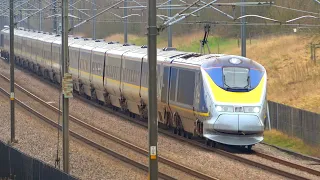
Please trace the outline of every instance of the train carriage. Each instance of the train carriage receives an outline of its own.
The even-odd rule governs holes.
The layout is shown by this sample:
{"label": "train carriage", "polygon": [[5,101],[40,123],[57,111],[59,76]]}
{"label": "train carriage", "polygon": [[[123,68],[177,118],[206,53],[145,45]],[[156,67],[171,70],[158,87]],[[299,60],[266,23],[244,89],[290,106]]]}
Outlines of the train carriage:
{"label": "train carriage", "polygon": [[91,97],[91,83],[90,79],[91,71],[91,67],[92,49],[97,46],[98,46],[97,42],[89,40],[88,40],[80,47],[79,48],[79,56],[78,79],[80,80],[79,85],[80,90],[81,94],[85,94],[86,96]]}
{"label": "train carriage", "polygon": [[30,33],[26,33],[23,39],[22,40],[22,44],[23,44],[22,48],[24,57],[24,64],[28,69],[32,71],[34,70],[34,66],[36,63],[36,54],[38,49],[36,41],[36,38],[40,36],[37,32],[30,30],[27,31]]}
{"label": "train carriage", "polygon": [[52,45],[51,47],[52,42],[56,41],[61,36],[57,36],[53,34],[44,39],[42,39],[42,43],[39,45],[43,47],[43,59],[41,63],[42,68],[41,69],[42,75],[45,77],[50,79],[50,70],[52,73]]}
{"label": "train carriage", "polygon": [[[163,80],[167,85],[166,89],[162,89],[163,93],[161,99],[162,102],[166,103],[165,112],[166,116],[162,118],[169,125],[176,127],[175,132],[181,134],[183,133],[186,136],[190,136],[190,133],[194,134],[196,129],[195,126],[195,122],[197,119],[202,120],[209,116],[208,111],[204,108],[200,109],[200,105],[204,106],[205,101],[200,101],[201,96],[200,95],[202,83],[201,73],[200,69],[200,65],[202,60],[212,56],[212,55],[201,56],[202,55],[189,53],[187,54],[181,55],[168,63],[165,63],[163,69]],[[199,55],[201,58],[198,58]]]}
{"label": "train carriage", "polygon": [[45,57],[46,51],[51,51],[51,48],[46,49],[48,48],[45,46],[44,45],[44,41],[49,39],[54,38],[54,35],[50,33],[37,32],[41,35],[37,37],[35,42],[37,47],[36,54],[36,61],[35,72],[36,72],[40,75],[44,76],[45,75],[45,71],[47,62],[45,61],[47,61]]}
{"label": "train carriage", "polygon": [[15,44],[14,48],[15,56],[15,62],[18,64],[20,64],[20,58],[22,55],[22,37],[24,37],[25,32],[23,31],[17,31],[17,33],[14,39]]}
{"label": "train carriage", "polygon": [[74,82],[74,87],[75,91],[79,92],[80,94],[84,94],[84,92],[81,79],[80,76],[80,71],[84,70],[84,66],[83,62],[84,60],[81,61],[80,58],[80,51],[82,47],[91,42],[89,39],[83,38],[75,38],[73,39],[78,39],[77,43],[70,44],[69,46],[69,50],[70,66],[69,68]]}
{"label": "train carriage", "polygon": [[4,38],[2,39],[3,45],[2,53],[4,57],[5,58],[9,61],[9,50],[10,46],[9,48],[10,44],[9,29],[3,29],[1,32],[1,38]]}
{"label": "train carriage", "polygon": [[106,88],[108,85],[109,81],[112,81],[112,74],[110,70],[110,65],[106,66],[106,53],[110,50],[114,49],[119,48],[123,45],[122,44],[111,42],[104,42],[99,45],[101,46],[95,47],[92,51],[92,66],[91,64],[92,70],[91,69],[92,74],[91,79],[96,97],[100,102],[107,105],[111,105],[109,94],[111,92],[108,92]]}
{"label": "train carriage", "polygon": [[147,51],[147,47],[142,45],[139,49],[135,49],[131,51],[124,53],[122,57],[121,68],[122,69],[121,74],[121,90],[122,94],[126,99],[127,104],[128,108],[132,113],[139,114],[144,117],[148,116],[147,115],[147,110],[146,105],[148,104],[148,100],[147,96],[148,92],[147,85],[148,87],[148,74]]}
{"label": "train carriage", "polygon": [[127,52],[134,50],[140,49],[140,47],[136,46],[121,46],[121,47],[114,49],[109,50],[106,54],[106,57],[105,66],[108,73],[105,75],[108,77],[106,90],[109,92],[109,97],[112,104],[112,105],[125,110],[128,110],[126,97],[125,99],[123,92],[123,87],[120,86],[124,85],[124,83],[120,84],[123,80],[122,74],[121,73],[122,71],[121,66],[122,68],[122,63],[123,55]]}

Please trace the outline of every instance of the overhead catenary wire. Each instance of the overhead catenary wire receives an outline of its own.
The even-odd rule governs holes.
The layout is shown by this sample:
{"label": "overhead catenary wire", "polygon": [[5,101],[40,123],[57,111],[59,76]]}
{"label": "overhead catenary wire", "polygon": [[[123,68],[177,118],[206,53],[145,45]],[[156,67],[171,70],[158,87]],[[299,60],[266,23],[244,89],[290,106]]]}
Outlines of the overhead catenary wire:
{"label": "overhead catenary wire", "polygon": [[68,32],[72,31],[73,29],[83,24],[88,22],[92,19],[93,19],[98,16],[111,9],[124,1],[125,0],[120,0],[122,1],[119,1],[116,3],[112,5],[106,9],[89,18],[75,25],[68,30]]}
{"label": "overhead catenary wire", "polygon": [[[197,16],[192,14],[201,10],[205,8],[210,8],[228,17],[229,18],[234,20],[235,18],[227,13],[219,9],[214,7],[218,5],[221,6],[229,6],[234,5],[231,7],[238,6],[255,6],[268,5],[276,7],[289,9],[291,10],[303,12],[313,14],[319,14],[314,12],[295,9],[293,8],[289,8],[277,5],[275,5],[272,1],[259,3],[260,2],[246,2],[246,4],[242,3],[217,3],[216,0],[210,1],[201,0],[197,0],[193,3],[191,5],[186,3],[185,1],[180,0],[178,1],[184,4],[176,5],[171,5],[167,4],[168,1],[156,6],[159,7],[166,7],[167,9],[178,6],[184,6],[188,5],[188,7],[183,9],[182,11],[175,15],[170,18],[167,16],[158,14],[157,17],[165,21],[166,25],[160,25],[160,30],[177,23],[185,19],[190,16]],[[88,14],[81,10],[74,7],[74,4],[81,1],[79,0],[78,1],[68,5],[74,8],[80,12],[85,13],[89,18],[84,21],[86,22],[81,22],[81,24],[90,21],[91,19],[95,19],[96,16],[89,17]],[[132,16],[142,16],[139,14],[130,14],[124,17],[121,16],[113,12],[109,12],[116,17],[123,19],[127,19]],[[282,24],[285,23],[275,19],[270,18],[257,15],[253,15],[247,14],[248,17],[258,16],[263,19],[277,21]],[[122,7],[115,6],[109,7],[102,12],[108,11],[112,9],[118,9]],[[137,4],[141,7],[144,2],[138,2],[133,0],[128,2]],[[187,11],[192,9],[190,8],[197,8],[190,13],[184,13]],[[132,10],[136,8],[136,6],[129,6],[126,8],[131,8]],[[28,19],[39,11],[33,13],[27,17]],[[95,20],[95,22],[109,22],[107,21]],[[200,6],[202,7],[193,7],[194,5]],[[231,25],[236,25],[238,24],[228,23]],[[252,23],[258,25],[263,25],[261,24]],[[312,16],[304,16],[307,18]],[[301,25],[305,25],[305,23],[301,23]],[[249,26],[248,22],[245,23]],[[143,6],[144,9],[147,6]],[[111,20],[110,22],[116,22]],[[301,17],[297,19],[302,19]],[[132,23],[131,21],[127,23]],[[311,26],[310,24],[306,26]],[[119,1],[119,3],[123,1]],[[26,18],[23,19],[24,21]],[[265,23],[264,24],[269,25]],[[73,17],[76,18],[78,17]],[[186,23],[189,24],[191,23]]]}
{"label": "overhead catenary wire", "polygon": [[[287,23],[257,23],[251,22],[253,23],[247,22],[246,21],[246,25],[251,26],[293,26],[304,27],[302,26],[309,27],[320,27],[320,25],[312,24],[307,24],[297,23],[293,24]],[[202,24],[207,24],[205,23],[217,25],[238,26],[242,24],[239,22],[218,21],[217,21],[191,21],[187,22],[180,22],[176,24],[183,25]],[[97,22],[104,23],[122,23],[125,21],[123,20],[97,20]],[[143,21],[128,21],[128,24],[144,24],[147,22]]]}
{"label": "overhead catenary wire", "polygon": [[320,13],[318,13],[310,11],[301,10],[293,8],[282,6],[276,5],[272,5],[273,7],[289,10],[299,12],[307,13],[312,14],[319,15]]}

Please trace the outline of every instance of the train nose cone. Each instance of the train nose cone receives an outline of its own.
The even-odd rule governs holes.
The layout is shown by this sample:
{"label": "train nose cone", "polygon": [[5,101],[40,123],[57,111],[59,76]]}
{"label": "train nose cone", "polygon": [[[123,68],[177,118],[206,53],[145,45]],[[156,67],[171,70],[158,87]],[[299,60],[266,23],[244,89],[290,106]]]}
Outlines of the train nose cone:
{"label": "train nose cone", "polygon": [[220,132],[231,133],[238,133],[238,115],[235,115],[223,114],[221,115],[220,115],[215,123],[214,122],[213,129]]}
{"label": "train nose cone", "polygon": [[264,126],[260,120],[258,116],[254,115],[239,115],[239,132],[243,132],[247,134],[250,134],[259,133],[263,132],[264,128]]}
{"label": "train nose cone", "polygon": [[235,115],[229,114],[221,114],[213,125],[213,129],[219,132],[235,134],[239,134],[243,135],[250,134],[259,133],[263,132],[264,127],[260,120],[258,116],[254,115],[243,115],[233,114]]}

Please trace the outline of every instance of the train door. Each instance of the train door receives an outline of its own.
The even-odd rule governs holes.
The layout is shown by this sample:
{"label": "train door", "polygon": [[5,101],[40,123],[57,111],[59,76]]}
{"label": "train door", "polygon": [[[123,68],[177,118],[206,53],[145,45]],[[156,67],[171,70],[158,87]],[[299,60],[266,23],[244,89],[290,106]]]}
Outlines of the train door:
{"label": "train door", "polygon": [[162,77],[161,84],[161,102],[164,103],[168,104],[168,95],[169,85],[169,81],[170,67],[166,66],[165,66],[162,64],[161,68],[162,76],[159,77]]}
{"label": "train door", "polygon": [[177,87],[178,73],[178,69],[174,67],[170,67],[170,70],[169,75],[170,73],[169,80],[169,84],[168,82],[169,86],[168,99],[168,104],[171,104],[171,102],[175,102],[176,101],[177,91],[176,92]]}
{"label": "train door", "polygon": [[3,50],[4,46],[4,34],[1,34],[0,37],[0,46]]}

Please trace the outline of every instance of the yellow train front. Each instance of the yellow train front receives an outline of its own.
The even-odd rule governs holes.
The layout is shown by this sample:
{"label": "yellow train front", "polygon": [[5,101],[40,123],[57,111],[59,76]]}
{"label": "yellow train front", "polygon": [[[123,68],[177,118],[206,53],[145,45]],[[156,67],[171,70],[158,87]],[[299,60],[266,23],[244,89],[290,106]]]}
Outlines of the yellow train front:
{"label": "yellow train front", "polygon": [[265,68],[256,62],[247,58],[236,56],[221,56],[215,60],[204,63],[201,68],[205,93],[205,101],[209,111],[210,111],[210,118],[203,121],[203,136],[211,142],[217,142],[230,145],[243,146],[248,146],[250,149],[252,145],[263,141],[264,121],[266,115],[267,103],[266,97],[267,83],[267,76]]}

